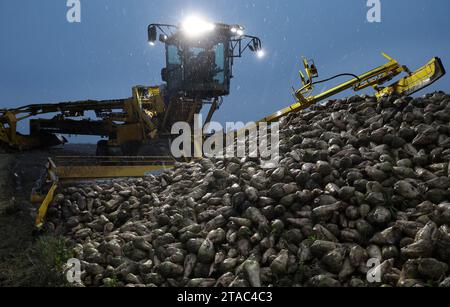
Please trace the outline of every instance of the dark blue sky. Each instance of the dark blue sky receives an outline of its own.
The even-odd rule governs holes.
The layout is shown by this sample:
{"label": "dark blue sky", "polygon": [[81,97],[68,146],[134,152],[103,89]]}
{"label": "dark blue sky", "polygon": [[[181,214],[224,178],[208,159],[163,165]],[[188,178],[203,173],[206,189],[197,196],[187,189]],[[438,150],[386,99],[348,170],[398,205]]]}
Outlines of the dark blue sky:
{"label": "dark blue sky", "polygon": [[[361,73],[385,63],[379,52],[384,51],[412,69],[419,67],[434,56],[440,56],[450,70],[450,2],[446,0],[382,0],[382,23],[372,25],[366,21],[366,0],[201,0],[166,0],[162,1],[142,0],[82,0],[82,23],[70,25],[66,20],[66,0],[1,0],[0,5],[0,107],[13,107],[31,103],[52,102],[86,99],[128,98],[132,86],[138,84],[153,85],[160,84],[160,70],[163,66],[163,49],[162,45],[152,48],[146,43],[146,26],[152,22],[177,23],[184,17],[193,13],[204,16],[211,20],[245,25],[248,34],[260,35],[268,56],[261,60],[249,54],[236,62],[231,94],[214,118],[220,122],[257,120],[293,102],[290,88],[299,86],[298,73],[301,55],[314,58],[323,78],[342,72]],[[439,90],[449,91],[449,77],[447,76],[426,91]],[[351,91],[340,96],[350,96]]]}

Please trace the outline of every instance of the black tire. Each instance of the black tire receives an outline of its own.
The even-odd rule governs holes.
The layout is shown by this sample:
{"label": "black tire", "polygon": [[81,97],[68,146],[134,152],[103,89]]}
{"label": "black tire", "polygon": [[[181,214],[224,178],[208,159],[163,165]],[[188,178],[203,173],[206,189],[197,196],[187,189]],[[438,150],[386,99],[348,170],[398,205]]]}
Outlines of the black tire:
{"label": "black tire", "polygon": [[107,156],[109,155],[108,148],[108,141],[104,140],[100,140],[97,144],[96,152],[96,156]]}
{"label": "black tire", "polygon": [[138,152],[137,153],[138,156],[171,156],[170,145],[170,140],[168,139],[160,139],[158,140],[152,140],[146,143],[141,145]]}
{"label": "black tire", "polygon": [[121,150],[124,156],[136,156],[139,150],[142,145],[142,142],[138,141],[130,141],[125,143],[121,146]]}

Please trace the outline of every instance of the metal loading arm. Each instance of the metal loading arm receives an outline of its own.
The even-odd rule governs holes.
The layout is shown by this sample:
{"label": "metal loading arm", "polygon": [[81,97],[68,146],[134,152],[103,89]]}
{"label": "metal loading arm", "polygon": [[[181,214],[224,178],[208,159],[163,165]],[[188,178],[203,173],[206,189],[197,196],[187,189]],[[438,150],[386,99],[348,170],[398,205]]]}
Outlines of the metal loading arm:
{"label": "metal loading arm", "polygon": [[[158,87],[135,86],[132,97],[124,99],[106,100],[97,101],[91,100],[72,102],[64,102],[52,104],[34,104],[8,110],[0,109],[0,145],[5,145],[14,149],[24,150],[40,147],[48,147],[65,143],[58,140],[57,134],[90,135],[106,136],[112,138],[120,138],[120,144],[130,140],[153,138],[157,135],[159,123],[157,117],[165,112],[164,100]],[[40,115],[54,113],[54,117],[50,119],[30,119],[30,135],[22,135],[17,132],[17,122]],[[96,120],[82,118],[90,112],[95,113]]]}
{"label": "metal loading arm", "polygon": [[[258,123],[263,122],[272,123],[291,113],[306,109],[317,103],[335,95],[341,92],[353,88],[355,92],[372,86],[375,90],[377,99],[390,94],[405,95],[410,95],[432,84],[446,74],[443,64],[439,58],[432,58],[426,65],[411,73],[407,67],[401,65],[395,60],[383,53],[383,55],[390,61],[383,65],[347,81],[316,95],[311,95],[315,84],[322,83],[322,81],[314,82],[313,80],[317,74],[315,66],[313,68],[308,61],[304,60],[307,79],[301,72],[303,87],[295,92],[296,102],[288,107],[278,111],[258,121]],[[386,87],[382,89],[382,85],[403,72],[405,72],[409,75]]]}
{"label": "metal loading arm", "polygon": [[[49,146],[53,146],[65,143],[65,139],[61,139],[57,136],[51,133],[43,132],[32,133],[31,135],[22,135],[17,130],[17,122],[39,115],[54,113],[58,113],[61,118],[66,117],[81,117],[85,112],[92,111],[98,114],[103,114],[105,111],[110,113],[114,110],[118,110],[122,109],[127,99],[118,99],[116,100],[110,100],[96,101],[92,100],[73,102],[67,102],[51,104],[33,104],[14,109],[0,109],[0,144],[14,149],[25,150],[41,147]],[[41,120],[44,125],[48,124],[50,127],[57,126],[63,121],[56,119],[51,120]],[[32,120],[32,124],[35,123],[39,126],[39,120]],[[63,124],[70,123],[67,118]],[[34,130],[33,125],[29,129]],[[80,124],[84,123],[80,121]]]}
{"label": "metal loading arm", "polygon": [[402,78],[398,81],[390,85],[376,93],[376,97],[380,98],[384,96],[395,94],[400,95],[409,95],[413,94],[430,85],[434,83],[444,76],[446,72],[442,62],[440,58],[436,57],[431,60],[425,65],[414,72],[410,72],[407,76]]}

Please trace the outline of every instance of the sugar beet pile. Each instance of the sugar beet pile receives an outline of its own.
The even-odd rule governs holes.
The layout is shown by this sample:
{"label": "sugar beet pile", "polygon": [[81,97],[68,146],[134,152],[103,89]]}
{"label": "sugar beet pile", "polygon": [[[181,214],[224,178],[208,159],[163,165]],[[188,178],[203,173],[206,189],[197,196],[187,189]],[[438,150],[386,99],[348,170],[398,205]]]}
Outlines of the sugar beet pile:
{"label": "sugar beet pile", "polygon": [[[75,257],[82,261],[82,282],[87,286],[119,285],[124,286],[359,286],[381,285],[402,286],[450,286],[449,270],[450,254],[450,180],[449,173],[450,151],[450,95],[435,93],[417,99],[389,97],[377,104],[374,98],[358,96],[335,101],[287,116],[281,123],[281,161],[277,169],[261,169],[253,159],[203,160],[196,163],[180,164],[174,169],[158,176],[66,187],[57,195],[49,212],[49,228],[68,237],[74,244]],[[379,260],[380,283],[369,283],[367,276],[369,259]]]}

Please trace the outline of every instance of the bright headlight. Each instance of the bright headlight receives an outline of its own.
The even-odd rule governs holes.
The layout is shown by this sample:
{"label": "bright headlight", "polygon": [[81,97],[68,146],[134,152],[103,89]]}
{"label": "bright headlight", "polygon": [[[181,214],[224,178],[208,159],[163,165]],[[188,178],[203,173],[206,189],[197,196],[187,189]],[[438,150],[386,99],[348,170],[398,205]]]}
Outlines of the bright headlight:
{"label": "bright headlight", "polygon": [[187,35],[191,37],[195,37],[212,31],[215,29],[215,25],[200,18],[195,16],[192,16],[187,18],[182,22],[181,27],[182,31]]}
{"label": "bright headlight", "polygon": [[244,33],[244,29],[241,27],[239,26],[235,26],[230,29],[231,33],[236,34],[238,36],[242,36],[246,33]]}
{"label": "bright headlight", "polygon": [[265,56],[265,51],[261,49],[262,50],[258,50],[257,53],[257,57],[260,58],[264,58]]}

